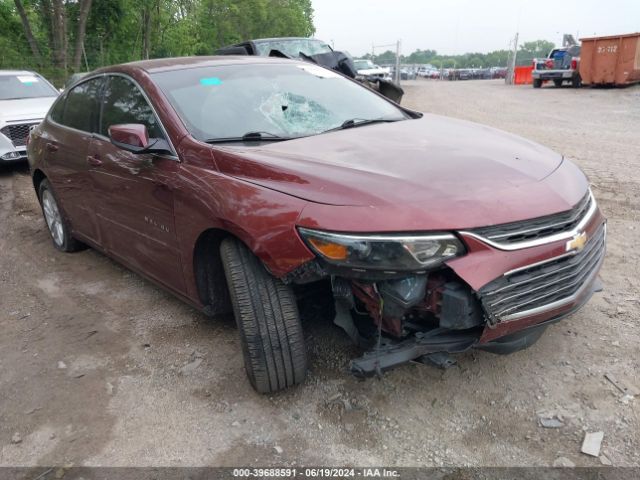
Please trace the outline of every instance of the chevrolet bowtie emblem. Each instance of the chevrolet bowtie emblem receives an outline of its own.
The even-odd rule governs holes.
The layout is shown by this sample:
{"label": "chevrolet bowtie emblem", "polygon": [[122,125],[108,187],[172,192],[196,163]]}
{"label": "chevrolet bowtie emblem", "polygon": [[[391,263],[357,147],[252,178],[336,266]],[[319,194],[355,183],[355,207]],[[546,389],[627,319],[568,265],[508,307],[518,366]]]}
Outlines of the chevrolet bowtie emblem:
{"label": "chevrolet bowtie emblem", "polygon": [[581,232],[583,233],[578,234],[568,241],[566,245],[566,251],[568,252],[572,251],[579,252],[583,250],[587,242],[588,238],[586,232]]}

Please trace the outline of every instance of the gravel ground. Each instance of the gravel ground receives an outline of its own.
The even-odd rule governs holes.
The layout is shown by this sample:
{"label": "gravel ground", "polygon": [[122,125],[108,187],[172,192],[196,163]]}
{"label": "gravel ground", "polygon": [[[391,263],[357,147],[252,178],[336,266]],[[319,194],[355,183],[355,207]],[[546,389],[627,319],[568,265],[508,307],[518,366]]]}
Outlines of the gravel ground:
{"label": "gravel ground", "polygon": [[[405,104],[414,108],[489,124],[527,137],[559,151],[576,161],[589,175],[596,195],[609,220],[609,252],[602,274],[606,290],[594,297],[585,309],[554,326],[532,348],[505,358],[480,351],[460,355],[456,367],[444,371],[413,364],[393,371],[380,380],[359,381],[346,373],[349,358],[357,353],[342,332],[326,316],[310,315],[305,322],[311,362],[310,376],[303,386],[271,397],[255,394],[244,377],[241,354],[231,319],[210,320],[163,291],[92,250],[66,256],[52,248],[25,168],[3,168],[0,175],[0,466],[61,464],[125,466],[176,466],[297,465],[496,466],[551,465],[561,456],[582,467],[609,461],[618,466],[640,466],[640,398],[624,397],[604,376],[611,373],[620,383],[640,388],[639,252],[630,246],[640,243],[640,87],[614,90],[507,87],[500,81],[449,82],[419,81],[406,83]],[[604,431],[603,457],[589,457],[579,452],[586,432]],[[559,428],[543,428],[539,418],[556,417]]]}

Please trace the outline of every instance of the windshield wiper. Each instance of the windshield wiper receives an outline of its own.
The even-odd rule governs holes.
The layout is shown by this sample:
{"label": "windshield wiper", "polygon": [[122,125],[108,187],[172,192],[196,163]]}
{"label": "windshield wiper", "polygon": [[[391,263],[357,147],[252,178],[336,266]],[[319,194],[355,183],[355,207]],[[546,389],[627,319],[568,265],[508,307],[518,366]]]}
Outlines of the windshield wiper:
{"label": "windshield wiper", "polygon": [[368,125],[379,123],[390,123],[402,120],[403,119],[390,119],[380,118],[374,119],[352,118],[344,121],[340,126],[326,130],[323,133],[363,126]]}
{"label": "windshield wiper", "polygon": [[284,141],[289,140],[301,137],[282,137],[275,134],[268,132],[264,132],[256,131],[254,132],[249,132],[240,137],[215,138],[211,139],[205,140],[205,143],[221,143],[244,142],[269,142]]}

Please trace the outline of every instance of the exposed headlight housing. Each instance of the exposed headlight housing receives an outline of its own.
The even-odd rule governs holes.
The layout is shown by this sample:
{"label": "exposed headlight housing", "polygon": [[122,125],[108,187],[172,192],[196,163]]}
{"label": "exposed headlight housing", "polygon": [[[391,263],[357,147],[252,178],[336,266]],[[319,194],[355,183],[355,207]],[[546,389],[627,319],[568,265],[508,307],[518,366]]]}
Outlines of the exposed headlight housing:
{"label": "exposed headlight housing", "polygon": [[453,235],[448,233],[419,235],[377,234],[368,235],[335,233],[313,230],[299,227],[298,231],[309,247],[322,258],[329,263],[339,266],[365,270],[402,271],[415,271],[431,269],[441,264],[448,259],[461,255],[465,252],[463,244]]}

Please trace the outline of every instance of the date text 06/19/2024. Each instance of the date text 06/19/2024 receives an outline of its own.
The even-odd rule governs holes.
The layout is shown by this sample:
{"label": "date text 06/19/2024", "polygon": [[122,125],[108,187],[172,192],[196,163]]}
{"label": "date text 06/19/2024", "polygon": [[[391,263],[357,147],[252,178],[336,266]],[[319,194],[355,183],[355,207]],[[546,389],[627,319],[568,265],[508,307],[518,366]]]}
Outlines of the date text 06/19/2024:
{"label": "date text 06/19/2024", "polygon": [[300,478],[398,478],[400,475],[397,470],[384,468],[278,468],[238,468],[233,470],[233,477],[238,478],[287,478],[291,479]]}

